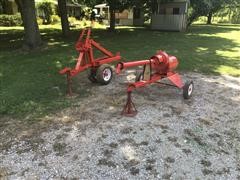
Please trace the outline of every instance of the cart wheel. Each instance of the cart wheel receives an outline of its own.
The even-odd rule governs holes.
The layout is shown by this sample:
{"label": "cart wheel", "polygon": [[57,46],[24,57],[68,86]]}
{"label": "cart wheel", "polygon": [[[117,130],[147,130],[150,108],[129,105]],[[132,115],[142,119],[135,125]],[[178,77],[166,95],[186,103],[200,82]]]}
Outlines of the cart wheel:
{"label": "cart wheel", "polygon": [[184,99],[189,99],[192,95],[194,89],[194,85],[192,81],[190,82],[186,82],[183,88],[183,95]]}
{"label": "cart wheel", "polygon": [[96,78],[98,82],[104,85],[106,85],[110,83],[113,75],[113,71],[111,67],[109,66],[111,65],[105,64],[101,65],[97,70],[96,74]]}
{"label": "cart wheel", "polygon": [[143,80],[143,72],[141,71],[137,71],[136,74],[135,82],[137,82]]}
{"label": "cart wheel", "polygon": [[88,70],[88,78],[92,83],[96,83],[97,82],[96,75],[96,69],[92,69]]}

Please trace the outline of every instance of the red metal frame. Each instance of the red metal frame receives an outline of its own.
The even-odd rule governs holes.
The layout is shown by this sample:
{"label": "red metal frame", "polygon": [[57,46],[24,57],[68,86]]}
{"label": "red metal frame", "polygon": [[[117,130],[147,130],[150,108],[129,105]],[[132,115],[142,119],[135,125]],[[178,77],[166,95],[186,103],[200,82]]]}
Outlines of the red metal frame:
{"label": "red metal frame", "polygon": [[[68,94],[71,95],[72,93],[70,83],[71,85],[71,78],[75,76],[79,73],[89,68],[97,68],[102,65],[105,64],[120,60],[121,58],[119,51],[116,55],[115,55],[103,47],[98,43],[92,39],[90,37],[91,33],[91,29],[89,28],[87,29],[83,29],[75,46],[76,49],[79,53],[79,57],[77,58],[77,62],[75,68],[73,69],[67,67],[58,72],[63,75],[65,74],[67,75],[68,89]],[[94,48],[98,50],[104,54],[105,55],[101,57],[96,59],[95,60],[93,52]]]}
{"label": "red metal frame", "polygon": [[135,116],[137,112],[137,111],[134,104],[131,99],[131,94],[134,89],[140,88],[153,83],[159,83],[163,84],[164,83],[158,82],[163,79],[168,78],[172,84],[166,84],[164,85],[168,85],[176,87],[180,89],[182,89],[184,85],[181,78],[179,74],[174,71],[177,66],[178,66],[178,62],[177,58],[173,56],[169,56],[166,52],[160,51],[155,55],[148,60],[143,60],[124,63],[122,62],[117,64],[116,71],[117,75],[118,74],[124,69],[139,66],[144,66],[143,74],[145,71],[145,67],[148,66],[150,67],[150,74],[149,79],[144,78],[144,80],[141,80],[133,83],[129,83],[128,86],[127,91],[128,95],[127,102],[123,109],[122,114],[126,115],[127,116]]}

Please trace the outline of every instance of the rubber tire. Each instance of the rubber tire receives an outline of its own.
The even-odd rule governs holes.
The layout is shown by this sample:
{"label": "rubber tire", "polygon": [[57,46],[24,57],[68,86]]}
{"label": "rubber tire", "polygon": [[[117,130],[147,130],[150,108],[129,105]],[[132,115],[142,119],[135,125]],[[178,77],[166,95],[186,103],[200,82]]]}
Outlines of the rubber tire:
{"label": "rubber tire", "polygon": [[[186,82],[183,88],[183,95],[184,99],[190,99],[191,95],[192,96],[194,89],[194,83],[191,81],[187,81],[189,82]],[[192,86],[192,91],[190,95],[189,94],[189,88],[191,84]]]}
{"label": "rubber tire", "polygon": [[137,71],[136,74],[135,82],[139,82],[139,81],[143,80],[143,72],[141,71]]}
{"label": "rubber tire", "polygon": [[96,69],[92,69],[88,70],[87,74],[88,72],[88,79],[93,83],[97,83],[98,82],[96,76]]}
{"label": "rubber tire", "polygon": [[[96,73],[96,78],[99,83],[103,85],[107,85],[111,82],[113,75],[113,71],[110,65],[106,64],[101,65],[97,70]],[[103,72],[105,69],[109,69],[111,72],[111,76],[109,80],[107,81],[104,80],[103,76]]]}

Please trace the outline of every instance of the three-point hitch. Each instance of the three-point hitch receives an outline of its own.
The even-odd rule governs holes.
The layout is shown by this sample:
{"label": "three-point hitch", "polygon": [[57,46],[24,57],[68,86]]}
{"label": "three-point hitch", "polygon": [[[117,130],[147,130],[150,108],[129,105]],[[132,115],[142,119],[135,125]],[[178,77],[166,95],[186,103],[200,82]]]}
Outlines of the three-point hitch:
{"label": "three-point hitch", "polygon": [[[113,75],[113,71],[111,67],[111,66],[107,64],[121,59],[120,53],[119,52],[115,55],[101,46],[101,45],[92,39],[90,37],[91,33],[91,29],[89,28],[87,29],[83,29],[77,42],[75,46],[76,50],[79,52],[79,56],[77,60],[76,59],[76,64],[75,68],[71,69],[72,68],[67,67],[61,70],[59,73],[63,75],[67,74],[67,94],[71,96],[72,94],[72,90],[71,86],[72,82],[72,77],[76,76],[79,73],[87,69],[89,69],[88,74],[88,79],[92,82],[98,82],[101,84],[106,85],[110,83]],[[99,58],[94,58],[94,51],[93,53],[94,48],[100,51],[100,52],[105,55]]]}

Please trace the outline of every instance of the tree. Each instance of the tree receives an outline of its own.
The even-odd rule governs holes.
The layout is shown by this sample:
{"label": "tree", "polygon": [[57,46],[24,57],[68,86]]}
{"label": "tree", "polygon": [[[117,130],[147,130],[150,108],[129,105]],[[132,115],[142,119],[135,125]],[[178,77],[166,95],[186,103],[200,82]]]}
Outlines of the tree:
{"label": "tree", "polygon": [[[225,0],[225,6],[224,4],[225,12],[227,9],[227,14],[229,18],[228,18],[231,23],[234,23],[239,24],[240,22],[240,1],[238,0]],[[222,11],[220,14],[223,13]]]}
{"label": "tree", "polygon": [[202,1],[196,0],[190,0],[191,7],[188,20],[188,25],[189,25],[195,20],[199,17],[202,16],[207,16],[208,20],[207,19],[207,24],[211,24],[212,18],[214,13],[215,13],[224,7],[224,4],[226,0],[200,0]]}
{"label": "tree", "polygon": [[211,24],[212,20],[213,14],[220,10],[220,9],[224,7],[223,4],[224,6],[224,0],[208,0],[207,3],[208,7],[207,5],[208,9],[207,16],[207,24]]}
{"label": "tree", "polygon": [[103,0],[77,0],[77,2],[81,4],[81,3],[87,5],[89,7],[94,8],[94,6],[103,2]]}
{"label": "tree", "polygon": [[190,26],[193,22],[194,21],[199,17],[207,14],[207,10],[205,8],[205,3],[204,5],[203,0],[202,1],[196,0],[190,0],[190,4],[191,6],[188,12],[188,26]]}
{"label": "tree", "polygon": [[63,36],[67,37],[68,36],[70,31],[68,19],[67,10],[66,4],[66,0],[58,0],[58,4],[59,12],[61,19],[62,30]]}
{"label": "tree", "polygon": [[42,42],[40,34],[39,29],[37,22],[35,8],[35,4],[34,0],[16,0],[16,2],[19,8],[23,22],[24,30],[25,33],[24,38],[24,47],[25,47],[30,50],[33,49],[34,49],[42,45]]}

